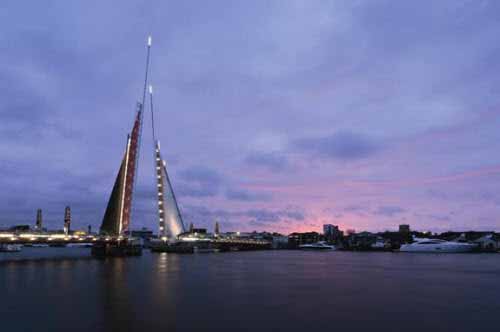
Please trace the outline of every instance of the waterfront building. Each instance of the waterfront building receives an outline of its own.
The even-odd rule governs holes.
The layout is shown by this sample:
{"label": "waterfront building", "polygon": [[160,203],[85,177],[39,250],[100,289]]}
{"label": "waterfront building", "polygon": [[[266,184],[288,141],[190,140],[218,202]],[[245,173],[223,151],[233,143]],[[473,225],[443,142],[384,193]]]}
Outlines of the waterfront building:
{"label": "waterfront building", "polygon": [[478,245],[481,250],[481,251],[492,252],[500,250],[500,234],[496,233],[491,233],[483,236],[471,242],[478,244]]}
{"label": "waterfront building", "polygon": [[153,232],[153,231],[145,227],[144,227],[139,230],[132,230],[129,234],[133,237],[131,238],[137,238],[142,240],[144,248],[145,247],[150,247],[150,243],[152,238],[154,237]]}
{"label": "waterfront building", "polygon": [[139,230],[132,230],[131,232],[131,236],[135,238],[140,238],[144,240],[150,240],[153,236],[153,231],[145,227],[144,227]]}
{"label": "waterfront building", "polygon": [[219,223],[217,221],[215,224],[214,234],[217,238],[218,235],[219,237],[220,231]]}
{"label": "waterfront building", "polygon": [[65,210],[64,221],[64,225],[63,229],[65,234],[67,235],[70,233],[71,215],[71,210],[69,206],[66,206]]}
{"label": "waterfront building", "polygon": [[288,235],[288,244],[289,248],[294,249],[299,247],[300,245],[307,244],[315,243],[321,240],[322,240],[322,238],[319,233],[315,232],[310,232],[300,233],[296,232]]}
{"label": "waterfront building", "polygon": [[272,248],[275,249],[284,249],[288,248],[289,245],[288,244],[289,239],[288,236],[286,236],[279,234],[273,234],[272,237]]}
{"label": "waterfront building", "polygon": [[373,233],[367,232],[363,232],[359,233],[352,234],[347,238],[348,247],[354,250],[371,250],[372,248],[377,242],[378,235]]}
{"label": "waterfront building", "polygon": [[190,233],[199,234],[207,234],[207,229],[203,228],[192,228],[192,229]]}
{"label": "waterfront building", "polygon": [[15,225],[11,227],[10,226],[8,230],[15,233],[28,232],[32,229],[31,228],[29,225]]}
{"label": "waterfront building", "polygon": [[323,234],[326,241],[330,243],[340,243],[343,237],[343,232],[339,230],[339,226],[334,225],[330,224],[327,224],[323,225]]}
{"label": "waterfront building", "polygon": [[410,229],[410,225],[406,224],[402,224],[400,225],[399,226],[399,233],[407,235],[409,235],[411,231]]}
{"label": "waterfront building", "polygon": [[36,218],[35,231],[41,231],[42,229],[42,210],[38,208]]}

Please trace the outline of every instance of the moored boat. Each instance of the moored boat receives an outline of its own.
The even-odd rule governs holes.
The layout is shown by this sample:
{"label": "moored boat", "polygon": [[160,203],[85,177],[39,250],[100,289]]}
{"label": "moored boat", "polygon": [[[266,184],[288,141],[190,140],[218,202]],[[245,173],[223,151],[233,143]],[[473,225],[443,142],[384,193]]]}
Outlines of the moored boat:
{"label": "moored boat", "polygon": [[334,245],[330,245],[328,244],[324,241],[319,241],[319,242],[308,244],[299,245],[299,249],[306,250],[334,250],[336,249]]}
{"label": "moored boat", "polygon": [[474,251],[477,247],[477,245],[472,243],[451,241],[447,241],[439,239],[417,239],[412,243],[402,245],[399,251],[402,252],[430,253],[463,253],[470,252]]}

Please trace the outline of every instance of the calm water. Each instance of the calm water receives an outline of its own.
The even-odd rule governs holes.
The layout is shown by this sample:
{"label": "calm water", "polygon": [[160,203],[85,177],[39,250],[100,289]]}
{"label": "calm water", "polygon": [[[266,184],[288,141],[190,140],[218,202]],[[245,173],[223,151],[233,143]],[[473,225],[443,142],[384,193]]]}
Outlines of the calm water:
{"label": "calm water", "polygon": [[500,325],[500,254],[469,255],[465,254],[445,255],[330,252],[271,251],[190,255],[152,254],[147,251],[139,258],[96,260],[88,257],[90,249],[72,248],[25,248],[21,254],[0,254],[0,331],[276,331],[477,331],[483,328],[497,329]]}

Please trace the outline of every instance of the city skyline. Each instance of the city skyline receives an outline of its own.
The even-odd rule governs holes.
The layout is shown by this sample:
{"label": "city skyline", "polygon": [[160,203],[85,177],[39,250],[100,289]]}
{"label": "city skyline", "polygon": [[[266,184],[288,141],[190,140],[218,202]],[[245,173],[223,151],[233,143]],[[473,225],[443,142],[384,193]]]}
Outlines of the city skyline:
{"label": "city skyline", "polygon": [[[223,230],[320,231],[323,224],[339,224],[341,229],[374,230],[396,229],[398,224],[409,224],[417,230],[500,230],[500,185],[498,78],[500,51],[497,42],[499,4],[491,2],[447,1],[414,5],[407,3],[382,2],[374,6],[367,2],[346,3],[295,2],[283,7],[279,2],[196,4],[164,3],[157,1],[153,6],[121,4],[119,11],[109,4],[30,4],[34,9],[25,13],[22,2],[12,2],[1,8],[3,53],[0,74],[5,97],[0,110],[1,163],[0,226],[35,222],[37,207],[44,210],[44,226],[62,228],[65,206],[70,205],[76,228],[85,229],[89,223],[98,230],[124,148],[126,135],[133,121],[136,100],[140,101],[146,37],[153,35],[151,78],[155,91],[156,133],[161,142],[171,180],[186,222],[212,229],[217,220]],[[157,228],[153,150],[147,115],[143,131],[132,228]]]}

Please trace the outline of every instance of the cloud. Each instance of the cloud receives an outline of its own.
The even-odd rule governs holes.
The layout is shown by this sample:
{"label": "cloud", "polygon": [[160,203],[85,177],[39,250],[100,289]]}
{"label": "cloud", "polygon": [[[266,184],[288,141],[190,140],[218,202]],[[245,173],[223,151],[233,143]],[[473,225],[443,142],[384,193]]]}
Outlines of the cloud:
{"label": "cloud", "polygon": [[305,219],[304,211],[295,207],[288,207],[282,210],[262,209],[251,209],[244,212],[243,215],[252,218],[253,221],[259,222],[263,224],[266,223],[272,223],[280,221],[287,220],[301,221]]}
{"label": "cloud", "polygon": [[290,168],[290,164],[288,158],[284,154],[277,152],[253,152],[248,154],[245,159],[245,163],[251,166],[261,167],[269,170],[273,172],[279,172]]}
{"label": "cloud", "polygon": [[229,200],[249,202],[264,201],[268,201],[272,199],[272,195],[265,193],[259,193],[246,190],[242,189],[227,189],[226,192],[226,198]]}
{"label": "cloud", "polygon": [[406,212],[406,209],[404,209],[398,206],[381,206],[373,213],[376,215],[380,215],[390,217],[392,217],[396,215],[401,214]]}
{"label": "cloud", "polygon": [[328,136],[300,138],[292,142],[292,147],[305,154],[312,156],[347,161],[360,159],[368,157],[372,155],[378,151],[380,147],[374,140],[369,138],[366,136],[348,131],[341,131]]}
{"label": "cloud", "polygon": [[223,180],[222,176],[215,170],[204,166],[193,166],[186,169],[182,170],[179,174],[180,179],[185,180],[183,181],[205,184],[209,184],[218,186],[222,184]]}
{"label": "cloud", "polygon": [[183,180],[175,189],[178,194],[182,196],[195,197],[199,198],[216,196],[220,191],[224,183],[224,180],[221,174],[215,170],[204,166],[192,166],[179,172],[178,176],[180,180]]}
{"label": "cloud", "polygon": [[183,215],[186,222],[192,222],[198,225],[202,225],[206,227],[211,227],[215,221],[222,222],[227,227],[237,229],[245,228],[245,225],[248,225],[271,228],[282,222],[292,221],[295,222],[303,222],[305,219],[305,211],[298,207],[287,207],[283,209],[269,209],[261,208],[241,210],[215,209],[211,209],[203,205],[188,205],[182,209]]}

